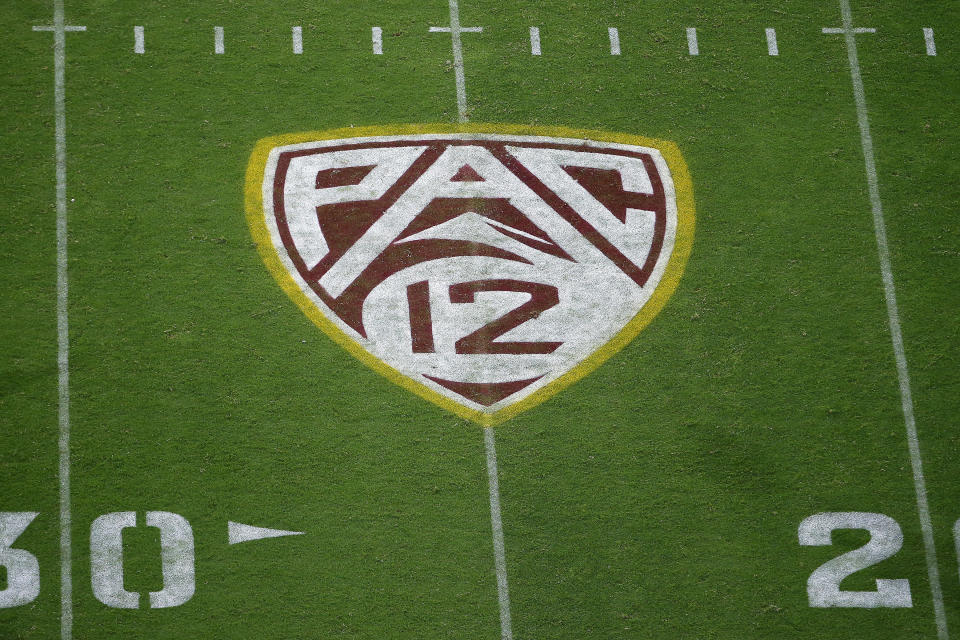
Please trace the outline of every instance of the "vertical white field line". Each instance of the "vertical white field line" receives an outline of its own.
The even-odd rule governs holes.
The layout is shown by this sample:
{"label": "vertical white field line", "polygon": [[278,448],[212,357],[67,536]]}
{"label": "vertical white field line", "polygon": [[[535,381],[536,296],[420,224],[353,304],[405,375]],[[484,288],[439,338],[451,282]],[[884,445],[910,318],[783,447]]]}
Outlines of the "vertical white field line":
{"label": "vertical white field line", "polygon": [[299,26],[292,26],[292,45],[293,53],[299,55],[303,53],[302,28]]}
{"label": "vertical white field line", "polygon": [[531,51],[531,55],[540,56],[541,54],[540,32],[538,27],[530,27],[529,30],[530,35]]}
{"label": "vertical white field line", "polygon": [[144,54],[145,50],[144,27],[142,26],[135,26],[134,29],[134,54]]}
{"label": "vertical white field line", "polygon": [[383,55],[382,29],[380,27],[372,27],[371,32],[373,55]]}
{"label": "vertical white field line", "polygon": [[[499,484],[493,428],[483,428],[485,443],[492,531],[502,640],[513,640],[510,606],[499,492]],[[461,36],[461,26],[457,0],[449,0],[450,30],[452,41],[458,111],[459,122],[468,122],[468,117]]]}
{"label": "vertical white field line", "polygon": [[926,53],[929,56],[937,56],[936,49],[934,38],[934,32],[932,28],[923,28],[924,37],[925,41]]}
{"label": "vertical white field line", "polygon": [[699,49],[698,45],[697,32],[696,28],[687,28],[686,30],[688,50],[689,55],[694,56],[699,55]]}
{"label": "vertical white field line", "polygon": [[905,353],[881,200],[879,191],[874,152],[862,79],[860,68],[849,0],[839,0],[853,88],[872,211],[890,330],[898,375],[902,409],[904,417],[922,535],[939,639],[948,640],[948,632],[928,501],[919,443],[915,420],[908,366]]}
{"label": "vertical white field line", "polygon": [[224,30],[222,26],[215,26],[214,28],[215,50],[215,54],[224,54],[225,49],[224,44]]}
{"label": "vertical white field line", "polygon": [[65,70],[65,24],[63,0],[54,0],[54,48],[55,68],[54,73],[55,125],[56,191],[57,296],[58,425],[59,429],[58,449],[59,461],[58,469],[60,514],[61,623],[61,639],[68,640],[72,638],[73,611],[72,602],[72,551],[71,530],[72,526],[70,484],[70,414],[68,293],[66,165]]}
{"label": "vertical white field line", "polygon": [[960,571],[960,519],[958,519],[954,525],[953,530],[955,549],[956,547],[956,556],[958,560],[958,571]]}
{"label": "vertical white field line", "polygon": [[502,640],[513,640],[512,628],[504,542],[499,493],[498,473],[495,447],[494,428],[486,427],[484,431],[489,487],[489,496],[497,581]]}
{"label": "vertical white field line", "polygon": [[765,31],[768,50],[768,55],[773,56],[778,56],[779,54],[776,32],[774,28],[766,28]]}
{"label": "vertical white field line", "polygon": [[454,67],[458,109],[458,117],[460,122],[468,122],[465,81],[461,35],[461,27],[459,15],[459,9],[457,0],[449,0],[450,25],[454,62]]}
{"label": "vertical white field line", "polygon": [[620,39],[618,29],[619,28],[611,27],[608,28],[608,32],[610,47],[610,55],[621,55]]}

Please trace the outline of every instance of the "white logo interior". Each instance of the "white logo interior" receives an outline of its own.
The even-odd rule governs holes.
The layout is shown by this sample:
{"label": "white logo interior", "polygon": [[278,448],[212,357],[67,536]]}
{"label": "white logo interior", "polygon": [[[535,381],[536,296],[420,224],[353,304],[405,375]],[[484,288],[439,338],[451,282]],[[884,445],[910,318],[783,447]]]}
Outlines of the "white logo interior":
{"label": "white logo interior", "polygon": [[268,157],[263,183],[264,220],[279,258],[301,290],[328,320],[379,360],[439,394],[469,408],[490,413],[521,400],[566,373],[614,337],[647,304],[669,261],[678,225],[674,183],[660,151],[652,148],[576,139],[480,134],[434,134],[326,140],[273,148]]}

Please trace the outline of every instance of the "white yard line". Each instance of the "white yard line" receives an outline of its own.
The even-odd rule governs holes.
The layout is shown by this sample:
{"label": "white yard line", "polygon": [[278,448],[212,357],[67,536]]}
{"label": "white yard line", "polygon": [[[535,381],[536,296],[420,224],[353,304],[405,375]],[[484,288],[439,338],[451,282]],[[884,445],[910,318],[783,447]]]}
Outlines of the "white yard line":
{"label": "white yard line", "polygon": [[699,48],[696,28],[687,28],[686,31],[689,55],[694,56],[699,55]]}
{"label": "white yard line", "polygon": [[459,9],[457,0],[449,0],[450,30],[452,42],[457,100],[459,122],[466,122],[468,118],[464,70],[461,37],[461,26],[459,16]]}
{"label": "white yard line", "polygon": [[301,26],[292,26],[292,48],[294,54],[299,55],[303,53],[302,28]]}
{"label": "white yard line", "polygon": [[618,29],[614,27],[608,28],[608,33],[610,45],[610,55],[621,55],[621,51],[619,34]]}
{"label": "white yard line", "polygon": [[72,578],[71,531],[72,521],[70,491],[70,421],[69,358],[67,201],[66,196],[66,129],[65,106],[65,41],[63,0],[55,0],[55,114],[57,241],[57,321],[58,343],[58,393],[60,512],[61,536],[60,550],[61,562],[61,635],[64,640],[72,638],[73,609],[72,604]]}
{"label": "white yard line", "polygon": [[135,37],[134,52],[136,54],[145,54],[145,49],[144,26],[134,26],[134,39]]}
{"label": "white yard line", "polygon": [[495,555],[495,563],[501,626],[501,640],[513,640],[512,628],[504,542],[499,492],[498,474],[495,445],[494,428],[488,427],[483,429],[485,442],[489,488],[489,496],[493,539]]}
{"label": "white yard line", "polygon": [[953,528],[954,542],[956,550],[956,556],[958,560],[958,571],[960,571],[960,518],[955,523]]}
{"label": "white yard line", "polygon": [[371,32],[373,52],[374,55],[383,55],[382,28],[378,27],[372,27]]}
{"label": "white yard line", "polygon": [[224,43],[224,30],[222,26],[214,26],[215,44],[215,54],[224,54],[225,50]]}
{"label": "white yard line", "polygon": [[70,420],[69,353],[67,229],[65,83],[65,32],[85,31],[87,27],[65,25],[63,0],[54,0],[54,20],[52,26],[34,26],[33,31],[52,31],[54,35],[54,86],[56,183],[57,305],[58,425],[58,467],[59,495],[61,594],[61,639],[68,640],[72,638],[73,613],[72,600],[72,551],[71,531],[72,523],[70,489]]}
{"label": "white yard line", "polygon": [[529,31],[530,35],[531,49],[531,54],[535,56],[541,56],[541,50],[540,33],[538,27],[530,27]]}
{"label": "white yard line", "polygon": [[778,56],[779,52],[776,33],[775,29],[771,28],[766,28],[765,31],[768,50],[768,55],[773,56]]}
{"label": "white yard line", "polygon": [[842,15],[843,27],[840,31],[844,34],[848,56],[870,198],[889,323],[898,374],[902,409],[904,417],[922,535],[939,639],[945,640],[949,639],[938,566],[919,443],[915,420],[908,366],[904,347],[880,194],[864,90],[858,58],[855,34],[874,32],[869,30],[853,28],[849,0],[839,0]]}
{"label": "white yard line", "polygon": [[[513,636],[512,629],[508,583],[499,490],[499,485],[494,432],[493,428],[483,428],[486,454],[491,521],[501,629],[501,640],[512,640]],[[462,48],[460,36],[462,31],[481,32],[482,27],[462,28],[459,16],[459,8],[457,0],[449,0],[450,28],[430,28],[431,32],[450,32],[452,41],[459,122],[468,122],[468,117]]]}
{"label": "white yard line", "polygon": [[924,37],[925,41],[926,53],[929,56],[937,56],[936,49],[934,38],[934,32],[932,28],[923,28]]}

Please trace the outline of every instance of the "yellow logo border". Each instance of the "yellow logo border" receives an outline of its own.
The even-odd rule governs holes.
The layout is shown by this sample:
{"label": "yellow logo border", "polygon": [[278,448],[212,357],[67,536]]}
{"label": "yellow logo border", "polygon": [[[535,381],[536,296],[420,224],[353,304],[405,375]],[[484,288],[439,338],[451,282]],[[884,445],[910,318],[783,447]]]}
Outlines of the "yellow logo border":
{"label": "yellow logo border", "polygon": [[[272,136],[258,140],[251,155],[245,179],[245,209],[250,230],[264,263],[283,290],[324,333],[359,360],[394,383],[461,417],[486,427],[498,425],[539,404],[586,376],[627,345],[656,317],[678,286],[692,249],[695,221],[695,211],[691,178],[678,147],[672,142],[619,133],[552,126],[534,126],[468,123],[464,124],[426,124],[355,127]],[[280,261],[266,225],[262,196],[263,177],[269,153],[274,147],[329,139],[440,133],[488,133],[573,138],[651,147],[661,151],[671,172],[675,190],[678,218],[674,248],[664,273],[649,301],[613,338],[569,371],[522,400],[493,413],[485,413],[462,406],[403,374],[376,358],[325,317],[303,292]]]}

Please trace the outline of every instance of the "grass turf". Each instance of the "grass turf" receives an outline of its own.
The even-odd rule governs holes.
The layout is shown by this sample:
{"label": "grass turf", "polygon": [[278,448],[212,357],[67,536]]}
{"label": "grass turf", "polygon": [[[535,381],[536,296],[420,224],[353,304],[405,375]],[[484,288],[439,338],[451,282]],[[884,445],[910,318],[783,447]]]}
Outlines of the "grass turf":
{"label": "grass turf", "polygon": [[[426,32],[448,20],[446,3],[206,4],[202,7],[91,2],[68,7],[68,22],[88,26],[87,34],[68,34],[67,98],[69,158],[75,637],[383,638],[490,638],[499,631],[481,431],[385,381],[323,336],[278,289],[254,250],[243,214],[243,175],[252,145],[263,136],[344,126],[456,120],[449,35]],[[496,430],[515,635],[542,638],[928,638],[935,630],[844,43],[819,28],[840,25],[839,10],[829,3],[795,2],[773,8],[750,3],[505,3],[477,0],[461,4],[462,23],[485,31],[462,36],[472,121],[550,124],[621,131],[675,141],[691,169],[697,207],[697,235],[685,277],[664,311],[631,345],[578,384]],[[858,37],[930,495],[948,618],[956,632],[960,594],[950,528],[960,514],[956,475],[958,388],[958,228],[956,224],[956,16],[939,6],[855,2],[855,22],[879,32]],[[51,21],[46,3],[19,4],[0,19],[11,38],[4,46],[4,160],[12,180],[1,187],[8,214],[0,236],[4,393],[0,401],[0,477],[4,510],[42,512],[16,545],[40,557],[42,594],[31,606],[0,611],[0,637],[46,638],[58,634],[55,297],[50,34],[29,33],[29,26]],[[175,609],[118,611],[97,603],[89,587],[88,524],[102,512],[176,511],[191,520],[197,541],[197,594]],[[898,520],[906,538],[902,552],[842,583],[845,589],[871,589],[876,578],[910,578],[913,609],[819,610],[807,606],[805,579],[820,564],[866,542],[862,532],[838,533],[832,547],[799,547],[796,526],[814,512],[881,512]],[[145,592],[160,588],[155,529],[126,532],[127,588]],[[226,520],[307,531],[306,536],[228,547]],[[767,57],[762,29],[777,27],[781,56]],[[937,28],[938,57],[923,55],[923,26]],[[698,26],[701,56],[688,57],[683,29]],[[146,55],[132,54],[132,25],[146,25]],[[540,25],[544,56],[530,57],[527,28]],[[212,25],[226,27],[226,55],[212,55]],[[619,27],[623,55],[609,56],[606,27]],[[303,25],[304,55],[291,54],[289,27]],[[371,55],[369,28],[384,28],[384,56]]]}

